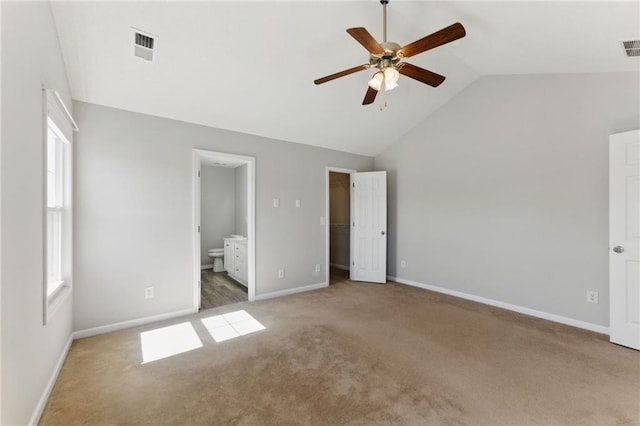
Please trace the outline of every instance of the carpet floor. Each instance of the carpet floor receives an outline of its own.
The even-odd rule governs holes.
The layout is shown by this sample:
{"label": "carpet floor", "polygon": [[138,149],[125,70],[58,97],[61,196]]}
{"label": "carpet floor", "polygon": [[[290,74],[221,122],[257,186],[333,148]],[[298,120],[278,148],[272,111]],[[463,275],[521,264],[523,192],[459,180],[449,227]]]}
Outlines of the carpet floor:
{"label": "carpet floor", "polygon": [[[399,284],[381,285],[351,282],[343,275],[332,272],[332,285],[324,289],[253,303],[245,302],[204,311],[199,314],[74,341],[40,422],[44,425],[103,424],[187,425],[192,424],[373,424],[610,425],[640,425],[640,353],[609,343],[606,336]],[[195,336],[201,347],[192,344],[193,350],[156,360],[144,352],[155,332],[171,326],[192,330],[170,337],[171,343],[183,342],[186,335]],[[265,327],[247,327],[247,313]],[[241,336],[225,340],[223,329]]]}

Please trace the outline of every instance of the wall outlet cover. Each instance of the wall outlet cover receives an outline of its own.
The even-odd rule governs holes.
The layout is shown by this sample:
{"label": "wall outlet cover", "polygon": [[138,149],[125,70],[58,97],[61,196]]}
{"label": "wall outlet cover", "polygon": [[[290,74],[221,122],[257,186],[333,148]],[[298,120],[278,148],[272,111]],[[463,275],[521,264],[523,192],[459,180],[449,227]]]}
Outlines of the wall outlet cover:
{"label": "wall outlet cover", "polygon": [[145,296],[146,299],[150,299],[154,297],[154,288],[152,287],[147,287],[144,289],[145,293],[144,292]]}
{"label": "wall outlet cover", "polygon": [[597,304],[598,302],[598,292],[596,291],[587,291],[586,297],[586,301],[589,303],[592,303]]}

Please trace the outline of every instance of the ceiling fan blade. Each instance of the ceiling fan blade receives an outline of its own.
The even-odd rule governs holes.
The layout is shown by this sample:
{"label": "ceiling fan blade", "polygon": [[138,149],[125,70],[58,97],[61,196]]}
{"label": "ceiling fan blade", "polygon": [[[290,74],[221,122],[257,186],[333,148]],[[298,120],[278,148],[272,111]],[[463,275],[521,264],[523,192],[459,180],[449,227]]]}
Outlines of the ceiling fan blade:
{"label": "ceiling fan blade", "polygon": [[403,46],[400,50],[402,57],[407,58],[442,45],[463,37],[467,34],[461,23],[455,23],[451,25],[414,42]]}
{"label": "ceiling fan blade", "polygon": [[444,81],[446,77],[425,69],[408,63],[403,63],[398,70],[400,74],[404,75],[411,78],[434,87],[438,86]]}
{"label": "ceiling fan blade", "polygon": [[370,104],[374,102],[378,91],[374,89],[369,86],[365,95],[362,105],[366,105]]}
{"label": "ceiling fan blade", "polygon": [[322,84],[335,79],[357,72],[368,69],[371,66],[367,64],[363,64],[352,68],[335,73],[315,80],[313,81],[317,85]]}
{"label": "ceiling fan blade", "polygon": [[365,28],[361,27],[357,27],[355,28],[351,28],[346,30],[349,34],[372,54],[384,54],[384,50],[380,44],[376,40]]}

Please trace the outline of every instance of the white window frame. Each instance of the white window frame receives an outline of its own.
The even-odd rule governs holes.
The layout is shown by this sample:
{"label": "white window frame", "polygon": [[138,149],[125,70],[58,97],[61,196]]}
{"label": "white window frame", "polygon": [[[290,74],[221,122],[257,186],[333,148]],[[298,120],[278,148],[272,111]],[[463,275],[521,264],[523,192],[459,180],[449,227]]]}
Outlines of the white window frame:
{"label": "white window frame", "polygon": [[56,91],[44,89],[43,150],[43,251],[43,321],[46,325],[67,299],[71,296],[72,288],[72,148],[72,131],[78,128]]}
{"label": "white window frame", "polygon": [[65,215],[65,172],[69,165],[65,153],[67,146],[71,144],[58,128],[49,116],[47,122],[47,179],[47,201],[46,206],[47,210],[46,227],[47,232],[46,245],[47,297],[52,298],[60,291],[65,282],[63,275],[63,231]]}

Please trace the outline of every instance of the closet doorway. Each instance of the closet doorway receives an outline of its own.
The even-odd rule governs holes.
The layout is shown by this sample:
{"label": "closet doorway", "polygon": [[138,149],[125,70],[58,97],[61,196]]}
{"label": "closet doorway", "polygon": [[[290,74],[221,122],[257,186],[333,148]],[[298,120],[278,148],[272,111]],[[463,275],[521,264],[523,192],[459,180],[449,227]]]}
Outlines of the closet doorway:
{"label": "closet doorway", "polygon": [[349,278],[350,262],[350,205],[351,201],[350,180],[350,174],[357,170],[327,167],[326,172],[327,226],[326,244],[327,250],[326,256],[327,260],[327,275],[330,285]]}
{"label": "closet doorway", "polygon": [[193,273],[194,309],[206,309],[247,300],[251,301],[255,300],[255,158],[233,154],[193,149]]}

